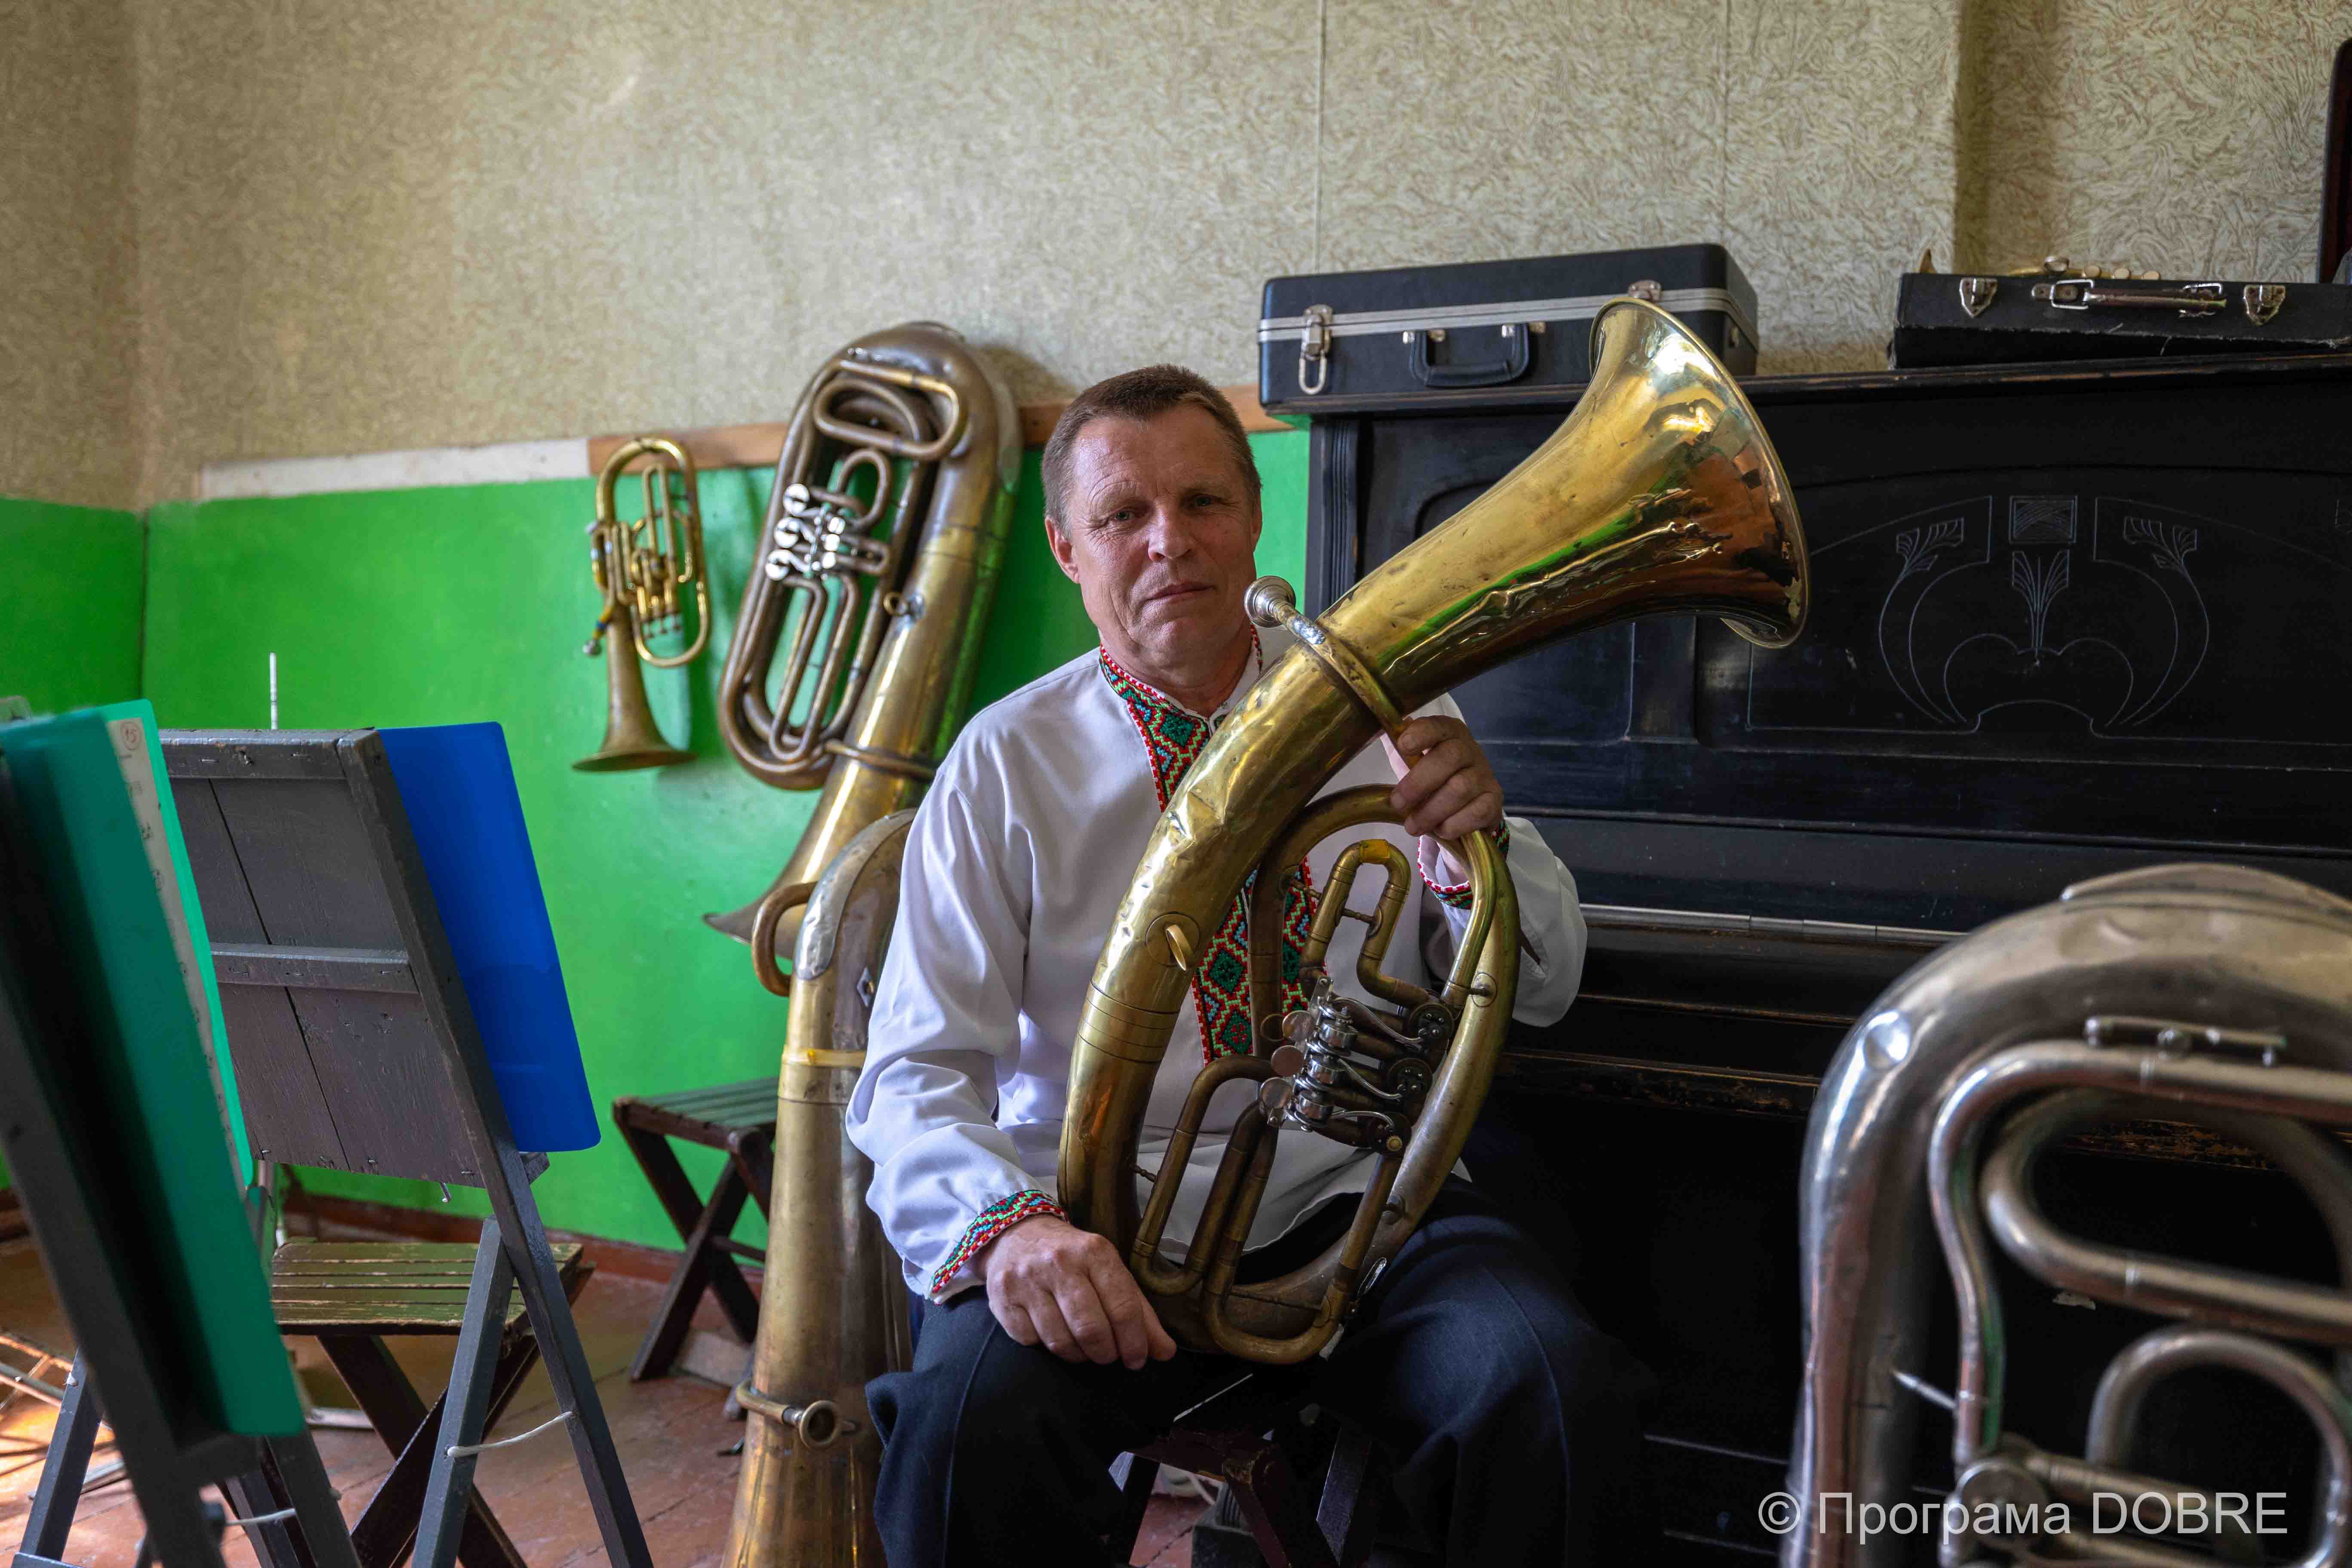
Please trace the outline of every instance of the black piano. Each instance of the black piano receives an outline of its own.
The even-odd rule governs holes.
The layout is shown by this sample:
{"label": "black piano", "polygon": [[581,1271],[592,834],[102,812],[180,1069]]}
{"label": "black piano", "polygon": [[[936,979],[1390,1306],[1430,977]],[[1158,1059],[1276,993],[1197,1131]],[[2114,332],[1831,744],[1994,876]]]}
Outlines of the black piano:
{"label": "black piano", "polygon": [[[2352,896],[2352,355],[1753,377],[1744,383],[1795,484],[1814,573],[1812,621],[1797,645],[1775,653],[1689,618],[1641,621],[1530,654],[1455,693],[1495,762],[1512,813],[1534,819],[1577,877],[1592,938],[1580,1000],[1560,1026],[1517,1035],[1471,1148],[1473,1176],[1517,1194],[1565,1252],[1586,1305],[1659,1374],[1651,1463],[1674,1561],[1726,1563],[1771,1550],[1758,1503],[1782,1484],[1801,1368],[1795,1212],[1801,1135],[1819,1076],[1847,1027],[1888,982],[1940,943],[2095,874],[2193,858],[2264,867]],[[1481,493],[1557,427],[1575,389],[1329,403],[1314,409],[1308,583],[1311,610]],[[2253,1156],[2178,1124],[2134,1123],[2054,1156],[2042,1189],[2053,1217],[2125,1244],[2334,1282],[2334,1255],[2303,1196]],[[2160,1392],[2136,1468],[2215,1489],[2295,1490],[2280,1560],[2301,1549],[2312,1471],[2308,1426],[2267,1388],[2192,1373]],[[2072,1453],[2105,1359],[2149,1321],[2113,1308],[2084,1310],[2011,1269],[2011,1428]],[[1941,1495],[1949,1426],[1927,1419],[1919,1484]]]}

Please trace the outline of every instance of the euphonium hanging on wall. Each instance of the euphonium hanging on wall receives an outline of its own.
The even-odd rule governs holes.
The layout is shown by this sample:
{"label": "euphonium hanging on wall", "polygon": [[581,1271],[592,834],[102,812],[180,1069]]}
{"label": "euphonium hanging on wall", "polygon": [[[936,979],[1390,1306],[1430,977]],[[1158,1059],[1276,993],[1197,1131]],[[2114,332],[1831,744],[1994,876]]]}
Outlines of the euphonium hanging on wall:
{"label": "euphonium hanging on wall", "polygon": [[[1374,735],[1465,679],[1548,641],[1643,615],[1716,616],[1766,647],[1793,640],[1805,621],[1808,566],[1798,516],[1778,461],[1744,395],[1706,350],[1666,312],[1626,300],[1604,309],[1593,326],[1593,377],[1570,417],[1538,451],[1463,511],[1368,575],[1317,621],[1297,616],[1279,581],[1263,579],[1249,595],[1253,617],[1290,626],[1299,643],[1276,661],[1186,773],[1154,832],[1097,966],[1076,1044],[1058,1171],[1059,1198],[1073,1221],[1113,1239],[1180,1343],[1263,1361],[1295,1362],[1315,1353],[1418,1222],[1459,1154],[1493,1072],[1517,984],[1517,914],[1499,851],[1484,833],[1465,842],[1475,902],[1453,976],[1434,998],[1374,973],[1365,988],[1399,1007],[1395,1015],[1334,994],[1326,976],[1308,973],[1309,1005],[1286,1020],[1261,1019],[1257,1054],[1219,1058],[1200,1075],[1140,1210],[1135,1155],[1144,1110],[1197,959],[1254,868],[1252,997],[1277,997],[1281,883],[1321,837],[1390,816],[1381,788],[1307,802]],[[1234,1282],[1278,1136],[1311,1132],[1374,1149],[1379,1164],[1349,1234],[1314,1263],[1260,1285]],[[1214,1089],[1237,1079],[1254,1084],[1181,1265],[1160,1256],[1160,1230]],[[1342,856],[1305,959],[1317,961],[1346,893],[1339,879],[1386,847],[1374,839]]]}
{"label": "euphonium hanging on wall", "polygon": [[725,1568],[865,1564],[879,1568],[883,1560],[872,1509],[881,1448],[863,1393],[869,1378],[909,1364],[908,1300],[898,1258],[864,1199],[873,1167],[846,1139],[843,1112],[863,1062],[870,1001],[897,911],[903,847],[912,811],[901,811],[866,827],[828,863],[808,899],[793,956],[793,996],[779,1086],[769,1258],[751,1373],[735,1392],[749,1416]]}
{"label": "euphonium hanging on wall", "polygon": [[[1921,1533],[1939,1534],[1943,1565],[2084,1560],[2145,1565],[2263,1561],[2241,1498],[2227,1558],[2158,1543],[2137,1531],[2231,1511],[2215,1497],[2126,1469],[2137,1412],[2152,1385],[2189,1367],[2230,1368],[2269,1383],[2315,1426],[2321,1476],[2303,1568],[2352,1563],[2352,1407],[2340,1383],[2352,1337],[2352,1164],[2324,1128],[2352,1128],[2352,902],[2274,874],[2226,866],[2173,865],[2109,876],[2068,889],[2061,901],[2006,918],[1928,958],[1894,984],[1847,1037],[1823,1079],[1809,1130],[1800,1202],[1807,1367],[1790,1470],[1782,1563],[1791,1568],[1907,1563]],[[2032,1180],[2041,1152],[2086,1123],[2147,1116],[2199,1123],[2258,1152],[2304,1188],[2331,1237],[2342,1284],[2323,1286],[2127,1250],[2061,1232],[2041,1210]],[[2026,1271],[2054,1288],[2181,1321],[2147,1331],[2110,1362],[2095,1390],[2084,1458],[2052,1454],[2003,1427],[2006,1341],[1991,1251],[1995,1244]],[[1948,1504],[1921,1500],[1912,1486],[1918,1419],[1927,1402],[1950,1410],[1954,1489]],[[1958,1369],[1928,1361],[1938,1249],[1958,1302]],[[2338,1376],[2279,1340],[2336,1349]]]}
{"label": "euphonium hanging on wall", "polygon": [[771,958],[791,952],[803,900],[825,864],[867,825],[916,801],[963,714],[979,641],[1001,563],[1021,449],[1017,414],[1003,382],[950,328],[915,321],[860,338],[827,362],[804,391],[789,427],[719,687],[719,722],[727,747],[754,776],[782,790],[824,789],[796,848],[762,900],[708,922],[743,941],[764,914]]}
{"label": "euphonium hanging on wall", "polygon": [[[650,712],[641,667],[673,668],[691,662],[708,642],[709,602],[694,462],[677,444],[657,437],[637,437],[621,446],[603,467],[596,484],[594,521],[588,527],[592,572],[605,602],[584,653],[604,653],[608,687],[608,725],[600,749],[572,765],[580,771],[619,771],[690,761],[693,753],[669,745]],[[617,516],[616,486],[624,472],[643,458],[644,510],[625,522]],[[656,654],[648,638],[683,627],[691,599],[693,632],[682,654]]]}

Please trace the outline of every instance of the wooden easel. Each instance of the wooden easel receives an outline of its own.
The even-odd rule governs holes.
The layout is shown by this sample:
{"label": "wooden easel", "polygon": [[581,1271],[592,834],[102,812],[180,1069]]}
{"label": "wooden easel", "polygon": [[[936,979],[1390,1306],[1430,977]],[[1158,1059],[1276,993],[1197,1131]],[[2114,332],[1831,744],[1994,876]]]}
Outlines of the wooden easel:
{"label": "wooden easel", "polygon": [[453,1560],[484,1430],[510,1295],[521,1294],[611,1562],[650,1568],[646,1546],[530,1187],[527,1159],[518,1149],[383,742],[373,730],[345,732],[166,732],[165,758],[207,924],[256,1158],[479,1186],[494,1212],[482,1229],[415,1543],[417,1568],[447,1568]]}

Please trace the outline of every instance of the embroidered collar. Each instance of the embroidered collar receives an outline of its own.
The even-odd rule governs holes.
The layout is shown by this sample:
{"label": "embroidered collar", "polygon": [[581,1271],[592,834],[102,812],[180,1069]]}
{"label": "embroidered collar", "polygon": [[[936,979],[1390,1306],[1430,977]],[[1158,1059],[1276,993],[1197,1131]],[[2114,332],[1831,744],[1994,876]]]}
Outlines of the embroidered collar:
{"label": "embroidered collar", "polygon": [[1251,658],[1243,679],[1215,714],[1203,717],[1123,667],[1105,647],[1098,649],[1098,666],[1105,680],[1123,702],[1145,747],[1160,808],[1165,808],[1178,783],[1263,667],[1262,647],[1253,627]]}
{"label": "embroidered collar", "polygon": [[[1099,668],[1106,682],[1123,702],[1142,744],[1161,810],[1249,681],[1246,678],[1214,716],[1202,716],[1188,709],[1122,667],[1105,648],[1099,651]],[[1248,978],[1248,909],[1255,884],[1255,870],[1221,921],[1194,973],[1192,989],[1201,1027],[1204,1058],[1248,1053],[1255,1044]],[[1285,888],[1281,1007],[1286,1013],[1304,1005],[1300,953],[1313,922],[1314,904],[1310,873],[1303,861]],[[1263,653],[1254,628],[1249,679],[1263,669]]]}

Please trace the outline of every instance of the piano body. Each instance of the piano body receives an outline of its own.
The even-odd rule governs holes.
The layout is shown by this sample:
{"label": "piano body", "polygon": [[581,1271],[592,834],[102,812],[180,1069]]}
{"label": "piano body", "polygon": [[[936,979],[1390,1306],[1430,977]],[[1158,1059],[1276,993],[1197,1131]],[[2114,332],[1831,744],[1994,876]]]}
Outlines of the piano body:
{"label": "piano body", "polygon": [[[1953,937],[2097,874],[2175,860],[2221,860],[2269,868],[2352,896],[2352,354],[1750,378],[1745,383],[1795,485],[1815,571],[1811,626],[1795,647],[1772,653],[1689,618],[1642,621],[1535,652],[1456,691],[1502,779],[1510,811],[1534,819],[1577,877],[1592,935],[1580,999],[1559,1026],[1517,1034],[1471,1149],[1473,1175],[1517,1195],[1565,1251],[1586,1305],[1658,1373],[1651,1463],[1676,1561],[1730,1563],[1777,1544],[1758,1524],[1759,1500],[1782,1485],[1802,1357],[1795,1231],[1801,1136],[1818,1078],[1845,1030],[1892,978]],[[1308,603],[1315,609],[1498,479],[1558,426],[1575,389],[1330,400],[1313,406]],[[2089,1138],[2052,1159],[2042,1189],[2053,1218],[2122,1244],[2334,1282],[2333,1254],[2303,1197],[2252,1154],[2177,1124],[2140,1123]],[[2308,1426],[2269,1390],[2221,1374],[2188,1373],[2159,1393],[2135,1468],[2215,1489],[2293,1490],[2291,1546],[2301,1546],[2312,1471]],[[2011,1428],[2072,1453],[2105,1359],[2150,1320],[2067,1302],[2009,1268]],[[1941,1495],[1949,1426],[1928,1412],[1919,1483]]]}

